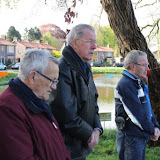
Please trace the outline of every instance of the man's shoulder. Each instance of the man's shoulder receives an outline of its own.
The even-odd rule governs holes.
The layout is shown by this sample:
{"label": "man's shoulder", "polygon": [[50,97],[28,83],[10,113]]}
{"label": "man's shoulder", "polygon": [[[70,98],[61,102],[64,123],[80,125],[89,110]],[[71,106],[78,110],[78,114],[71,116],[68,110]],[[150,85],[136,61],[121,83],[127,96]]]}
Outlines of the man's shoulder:
{"label": "man's shoulder", "polygon": [[19,108],[17,107],[23,104],[23,102],[12,92],[10,87],[8,87],[0,96],[0,107],[4,107],[10,109],[8,108],[12,109],[12,107],[15,111],[17,109],[15,108]]}

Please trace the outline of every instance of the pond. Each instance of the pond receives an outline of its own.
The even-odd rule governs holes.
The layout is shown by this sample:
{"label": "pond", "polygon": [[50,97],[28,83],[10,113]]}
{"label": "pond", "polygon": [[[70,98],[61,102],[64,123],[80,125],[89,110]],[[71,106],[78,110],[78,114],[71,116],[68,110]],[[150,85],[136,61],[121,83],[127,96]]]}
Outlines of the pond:
{"label": "pond", "polygon": [[[105,128],[111,129],[115,129],[116,127],[114,120],[115,118],[115,110],[114,95],[114,91],[117,84],[121,77],[121,74],[101,74],[103,75],[98,75],[98,77],[95,76],[94,80],[98,91],[99,97],[98,99],[99,111],[101,117],[102,125]],[[107,113],[105,117],[104,114],[104,113]]]}
{"label": "pond", "polygon": [[[95,84],[97,88],[99,96],[98,99],[99,112],[100,112],[102,126],[105,128],[111,129],[115,129],[116,127],[114,120],[115,112],[114,95],[114,91],[117,84],[121,77],[121,75],[119,74],[101,74],[99,75],[94,75],[95,79],[94,77]],[[8,86],[0,86],[0,94],[4,89]]]}

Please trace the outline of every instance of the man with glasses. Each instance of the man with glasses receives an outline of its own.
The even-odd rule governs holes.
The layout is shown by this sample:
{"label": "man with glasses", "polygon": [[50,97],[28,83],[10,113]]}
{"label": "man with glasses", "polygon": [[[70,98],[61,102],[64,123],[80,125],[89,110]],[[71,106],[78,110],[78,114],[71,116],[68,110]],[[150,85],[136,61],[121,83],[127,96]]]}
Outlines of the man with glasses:
{"label": "man with glasses", "polygon": [[17,77],[9,82],[9,86],[0,96],[0,119],[1,123],[0,128],[0,159],[3,160],[55,160],[70,160],[70,154],[67,150],[57,122],[52,113],[50,108],[46,102],[49,98],[51,91],[56,89],[56,85],[58,81],[59,71],[58,63],[57,59],[52,56],[48,51],[37,49],[30,49],[25,52],[20,66],[19,72]]}
{"label": "man with glasses", "polygon": [[72,29],[67,36],[67,45],[64,49],[61,56],[60,61],[59,68],[60,66],[60,72],[59,81],[57,85],[57,92],[55,97],[53,97],[54,99],[50,104],[54,115],[59,123],[62,133],[64,137],[67,148],[71,153],[72,160],[84,160],[86,156],[90,153],[92,149],[98,145],[99,137],[103,131],[99,118],[97,100],[98,96],[96,88],[94,82],[90,64],[88,63],[93,57],[93,53],[96,48],[96,37],[94,28],[89,25],[83,24],[79,24]]}
{"label": "man with glasses", "polygon": [[116,140],[117,138],[117,149],[120,160],[145,160],[146,142],[150,140],[157,141],[160,135],[159,125],[152,111],[148,93],[148,86],[144,82],[147,78],[148,62],[146,53],[138,50],[131,50],[126,56],[124,60],[124,66],[126,70],[123,71],[122,74],[123,75],[118,84],[115,91],[115,104],[116,110],[115,108],[116,116],[115,121],[117,125],[118,130]]}

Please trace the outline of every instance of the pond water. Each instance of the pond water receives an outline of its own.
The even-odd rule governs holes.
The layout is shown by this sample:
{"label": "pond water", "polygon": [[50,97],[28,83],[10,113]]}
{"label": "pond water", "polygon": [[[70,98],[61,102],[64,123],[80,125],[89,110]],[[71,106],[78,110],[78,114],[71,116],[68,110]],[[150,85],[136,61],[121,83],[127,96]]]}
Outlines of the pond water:
{"label": "pond water", "polygon": [[103,75],[98,75],[98,77],[94,78],[95,83],[98,91],[99,96],[98,100],[99,110],[100,116],[102,112],[103,113],[108,113],[109,115],[109,119],[105,119],[101,122],[103,127],[106,128],[111,129],[115,129],[116,127],[114,120],[115,118],[115,110],[114,95],[114,91],[117,84],[121,77],[121,74],[101,74]]}
{"label": "pond water", "polygon": [[[97,87],[98,92],[99,96],[98,99],[99,113],[104,116],[102,122],[101,122],[103,127],[106,128],[111,129],[115,129],[116,127],[114,120],[115,118],[115,112],[114,95],[114,91],[117,84],[121,77],[121,75],[119,74],[99,74],[101,75],[96,75],[94,79],[96,87]],[[8,86],[0,86],[0,94],[4,89]]]}

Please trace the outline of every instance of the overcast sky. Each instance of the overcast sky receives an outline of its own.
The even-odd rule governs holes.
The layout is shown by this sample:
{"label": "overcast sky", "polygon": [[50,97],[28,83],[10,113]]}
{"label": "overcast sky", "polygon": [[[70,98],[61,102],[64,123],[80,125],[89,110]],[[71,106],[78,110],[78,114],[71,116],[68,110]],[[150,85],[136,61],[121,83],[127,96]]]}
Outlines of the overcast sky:
{"label": "overcast sky", "polygon": [[[42,25],[51,23],[56,25],[65,31],[71,28],[75,25],[79,23],[94,24],[94,23],[99,21],[98,15],[99,16],[100,15],[101,7],[100,0],[84,0],[82,5],[81,3],[81,6],[78,2],[78,6],[75,11],[78,11],[78,18],[74,18],[74,23],[69,25],[68,24],[64,22],[64,15],[65,11],[61,10],[55,9],[56,4],[54,4],[55,0],[46,0],[48,4],[45,4],[45,0],[20,0],[20,2],[18,2],[17,7],[13,9],[9,9],[3,4],[4,2],[2,1],[2,5],[0,9],[0,21],[1,19],[0,28],[0,35],[6,34],[10,26],[14,26],[20,33],[22,36],[24,32],[24,30],[27,26],[28,29],[41,26]],[[136,19],[137,17],[138,25],[141,27],[145,25],[150,23],[151,24],[153,20],[157,18],[156,16],[150,18],[150,14],[151,15],[156,13],[158,17],[160,15],[159,13],[160,3],[155,4],[157,5],[141,8],[140,6],[142,5],[139,5],[135,11]],[[109,25],[106,12],[104,10],[102,13],[102,17],[100,21],[101,26],[102,25]],[[153,2],[156,0],[143,0],[144,4],[148,2]],[[149,29],[147,29],[141,33],[145,34],[146,36],[149,31]],[[131,0],[134,1],[138,1],[136,0]]]}
{"label": "overcast sky", "polygon": [[[4,4],[0,9],[0,18],[1,22],[0,29],[0,35],[5,34],[8,30],[10,26],[14,26],[22,35],[26,26],[29,30],[32,27],[38,27],[44,24],[48,24],[49,23],[54,24],[58,26],[65,31],[67,29],[72,27],[73,25],[68,25],[68,24],[64,22],[64,10],[55,10],[55,8],[56,4],[53,4],[53,0],[47,0],[47,4],[44,3],[44,0],[20,0],[20,2],[18,2],[17,8],[13,9],[8,9]],[[89,24],[92,22],[98,21],[98,16],[100,12],[101,8],[100,0],[85,0],[81,6],[80,4],[77,8],[78,12],[78,16],[79,17],[74,20],[74,25],[79,23],[85,23]],[[108,25],[107,14],[103,11],[101,22],[102,25]]]}

